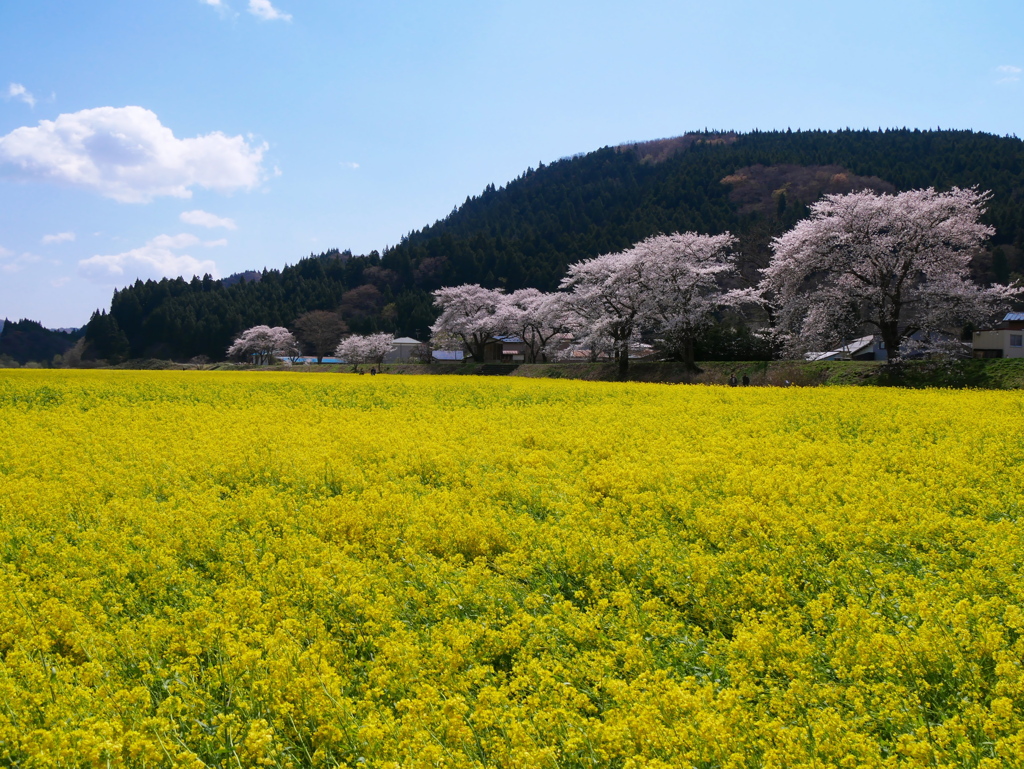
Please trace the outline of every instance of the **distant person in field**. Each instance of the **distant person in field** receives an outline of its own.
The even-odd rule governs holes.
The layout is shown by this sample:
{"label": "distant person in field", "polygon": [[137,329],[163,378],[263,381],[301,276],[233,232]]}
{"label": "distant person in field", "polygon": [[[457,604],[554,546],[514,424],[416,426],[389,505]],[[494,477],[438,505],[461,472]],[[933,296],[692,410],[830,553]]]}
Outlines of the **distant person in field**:
{"label": "distant person in field", "polygon": [[736,387],[737,385],[737,380],[735,376],[735,374],[731,374],[728,383],[730,387]]}
{"label": "distant person in field", "polygon": [[749,386],[750,384],[750,379],[748,375],[744,374],[742,378],[742,385],[745,386]]}

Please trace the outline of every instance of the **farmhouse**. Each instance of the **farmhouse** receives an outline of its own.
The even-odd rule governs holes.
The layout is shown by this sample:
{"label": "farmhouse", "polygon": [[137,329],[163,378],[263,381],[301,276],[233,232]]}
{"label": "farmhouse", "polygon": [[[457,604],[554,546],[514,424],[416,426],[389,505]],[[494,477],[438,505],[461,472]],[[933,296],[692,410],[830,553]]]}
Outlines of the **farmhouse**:
{"label": "farmhouse", "polygon": [[1009,312],[1004,317],[994,328],[973,332],[973,358],[1024,358],[1024,313],[1018,312]]}
{"label": "farmhouse", "polygon": [[527,351],[527,345],[521,338],[513,336],[493,336],[484,343],[484,363],[522,363],[526,361]]}

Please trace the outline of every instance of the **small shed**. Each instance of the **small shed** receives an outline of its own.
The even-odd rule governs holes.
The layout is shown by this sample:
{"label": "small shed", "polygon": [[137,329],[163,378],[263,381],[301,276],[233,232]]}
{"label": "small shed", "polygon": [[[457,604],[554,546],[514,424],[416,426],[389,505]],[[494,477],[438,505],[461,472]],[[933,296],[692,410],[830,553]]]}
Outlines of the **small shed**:
{"label": "small shed", "polygon": [[413,358],[416,350],[423,344],[419,341],[409,337],[401,337],[395,339],[391,350],[384,356],[384,363],[405,363],[410,362]]}

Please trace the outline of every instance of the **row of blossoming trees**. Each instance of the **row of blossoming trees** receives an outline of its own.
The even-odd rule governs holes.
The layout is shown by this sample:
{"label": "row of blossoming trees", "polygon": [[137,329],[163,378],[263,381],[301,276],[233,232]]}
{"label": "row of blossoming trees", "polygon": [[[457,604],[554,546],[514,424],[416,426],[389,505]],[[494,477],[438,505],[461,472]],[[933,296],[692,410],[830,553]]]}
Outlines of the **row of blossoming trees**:
{"label": "row of blossoming trees", "polygon": [[757,300],[752,290],[723,290],[721,281],[736,274],[732,235],[677,234],[651,237],[623,252],[608,254],[571,265],[558,293],[543,293],[535,289],[522,289],[509,294],[472,285],[444,288],[433,293],[441,314],[432,328],[435,345],[446,346],[447,338],[459,340],[478,361],[483,359],[483,345],[494,336],[516,336],[526,344],[528,362],[543,360],[553,356],[552,341],[570,333],[573,344],[559,352],[608,350],[624,370],[628,365],[629,348],[640,340],[642,333],[655,333],[683,351],[684,359],[693,362],[693,343],[715,319],[715,313],[726,307],[736,307]]}
{"label": "row of blossoming trees", "polygon": [[629,348],[644,336],[653,337],[692,367],[695,341],[725,312],[759,307],[769,321],[764,328],[792,355],[811,349],[829,349],[843,339],[866,332],[879,334],[892,360],[910,343],[939,345],[957,340],[964,325],[985,323],[1008,307],[1022,288],[998,285],[982,287],[970,281],[970,261],[995,231],[980,221],[989,195],[973,189],[954,188],[945,194],[929,189],[878,195],[870,191],[828,196],[811,206],[809,217],[772,243],[773,258],[756,286],[735,289],[740,282],[732,235],[671,234],[651,237],[622,252],[607,254],[570,265],[557,293],[525,289],[509,294],[472,285],[443,288],[433,293],[441,314],[432,329],[435,346],[445,346],[455,339],[481,361],[485,342],[495,336],[517,336],[527,345],[529,361],[553,356],[552,341],[568,333],[577,349],[610,351],[623,372],[628,368]]}
{"label": "row of blossoming trees", "polygon": [[[790,354],[831,347],[865,331],[879,334],[893,361],[909,345],[955,346],[964,325],[989,322],[1023,291],[1018,286],[980,286],[970,281],[970,261],[995,231],[980,221],[990,195],[971,189],[954,188],[943,194],[930,189],[878,195],[870,191],[828,196],[811,206],[809,217],[772,242],[773,258],[756,286],[741,288],[733,235],[727,233],[715,236],[690,233],[653,236],[622,252],[606,254],[570,265],[557,293],[527,288],[508,293],[474,284],[442,288],[433,293],[440,316],[431,328],[434,347],[462,347],[482,362],[487,341],[495,337],[517,337],[525,343],[529,363],[584,350],[593,356],[604,350],[626,371],[631,347],[647,336],[692,367],[695,343],[726,312],[746,313],[755,308],[768,321],[761,332],[772,337]],[[298,357],[300,347],[288,328],[260,326],[245,331],[228,350],[229,356],[265,363],[276,357]],[[348,362],[381,363],[394,341],[390,333],[345,338],[334,353]]]}
{"label": "row of blossoming trees", "polygon": [[[299,341],[286,327],[272,327],[261,325],[245,330],[229,347],[227,353],[230,358],[242,360],[260,365],[268,364],[282,358],[295,362],[302,356]],[[381,365],[385,356],[393,346],[394,338],[392,334],[378,333],[365,336],[351,335],[341,341],[334,351],[338,357],[348,363],[358,364],[362,363]],[[323,356],[317,356],[319,361]]]}

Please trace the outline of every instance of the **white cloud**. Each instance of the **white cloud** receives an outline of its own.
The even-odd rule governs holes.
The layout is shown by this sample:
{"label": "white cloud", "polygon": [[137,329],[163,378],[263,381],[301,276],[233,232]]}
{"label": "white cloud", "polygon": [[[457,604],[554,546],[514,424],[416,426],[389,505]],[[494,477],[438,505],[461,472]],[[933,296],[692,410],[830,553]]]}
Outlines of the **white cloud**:
{"label": "white cloud", "polygon": [[194,235],[187,233],[184,233],[173,236],[163,234],[156,237],[149,242],[151,244],[161,248],[173,249],[176,250],[198,245],[200,242],[199,238]]}
{"label": "white cloud", "polygon": [[1002,65],[995,68],[995,70],[1001,77],[996,82],[999,84],[1019,82],[1024,71],[1021,67],[1010,65]]}
{"label": "white cloud", "polygon": [[217,240],[206,241],[202,244],[207,248],[218,247],[223,247],[228,245],[228,241],[225,237]]}
{"label": "white cloud", "polygon": [[50,281],[50,285],[56,288],[62,287],[70,282],[71,278],[68,276],[61,276]]}
{"label": "white cloud", "polygon": [[200,3],[205,4],[214,8],[217,10],[222,18],[237,17],[237,14],[233,13],[229,5],[223,0],[200,0]]}
{"label": "white cloud", "polygon": [[225,228],[231,230],[236,230],[237,226],[234,220],[230,218],[222,217],[200,210],[194,210],[181,213],[179,218],[183,223],[210,228]]}
{"label": "white cloud", "polygon": [[98,255],[79,261],[78,266],[79,274],[94,282],[104,284],[124,284],[137,278],[158,280],[165,277],[183,277],[202,276],[207,273],[217,277],[217,265],[211,260],[201,260],[187,254],[177,252],[200,244],[199,239],[193,235],[184,233],[177,235],[160,235],[150,240],[143,246],[123,253],[110,255]]}
{"label": "white cloud", "polygon": [[341,164],[344,167],[354,170],[360,168],[360,164],[356,162],[346,161],[342,161]]}
{"label": "white cloud", "polygon": [[178,140],[151,110],[136,106],[122,108],[104,107],[61,115],[54,121],[42,120],[37,127],[21,127],[0,138],[0,162],[15,165],[23,178],[46,180],[89,189],[120,202],[144,203],[162,195],[189,199],[194,185],[224,193],[256,187],[263,179],[262,158],[269,145],[250,143],[242,136],[230,137],[220,132]]}
{"label": "white cloud", "polygon": [[[21,271],[25,265],[42,261],[42,257],[26,251],[16,258],[1,265],[0,266],[0,271],[7,273],[15,273]],[[6,259],[14,255],[5,249],[0,248],[0,258]]]}
{"label": "white cloud", "polygon": [[64,232],[51,235],[46,235],[40,240],[44,244],[55,244],[65,242],[72,242],[76,240],[76,236],[74,232]]}
{"label": "white cloud", "polygon": [[16,98],[34,108],[36,101],[35,97],[21,84],[13,82],[9,84],[7,98]]}
{"label": "white cloud", "polygon": [[284,13],[275,8],[269,0],[249,0],[249,5],[248,9],[250,13],[264,20],[275,20],[292,21],[292,15]]}

